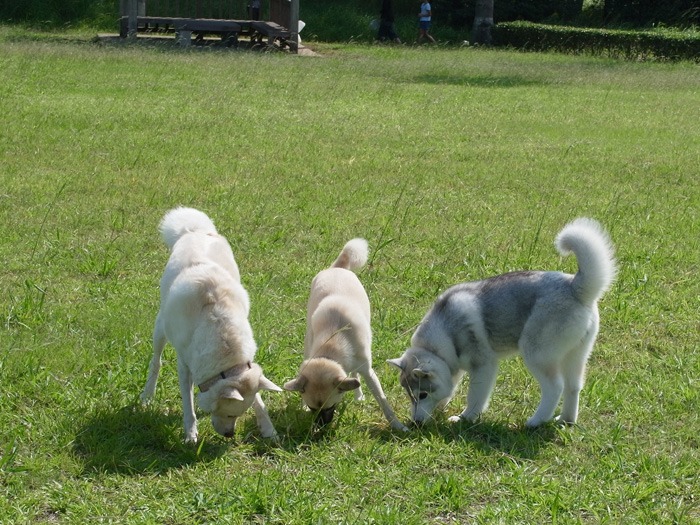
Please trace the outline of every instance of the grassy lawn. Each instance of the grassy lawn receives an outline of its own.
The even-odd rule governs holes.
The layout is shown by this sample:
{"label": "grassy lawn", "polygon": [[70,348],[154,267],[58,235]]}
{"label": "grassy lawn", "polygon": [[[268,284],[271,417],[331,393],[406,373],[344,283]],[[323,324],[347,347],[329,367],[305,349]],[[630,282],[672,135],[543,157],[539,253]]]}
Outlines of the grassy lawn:
{"label": "grassy lawn", "polygon": [[[268,524],[645,523],[697,523],[700,518],[699,321],[700,71],[693,63],[653,64],[489,50],[318,44],[321,57],[99,45],[86,39],[36,38],[0,27],[0,313],[0,523],[264,523]],[[158,281],[168,255],[156,228],[165,211],[179,204],[207,212],[231,243],[252,301],[251,321],[259,348],[257,360],[277,385],[293,377],[301,361],[306,297],[313,275],[332,262],[348,238],[363,235],[370,243],[370,265],[359,274],[372,302],[375,369],[398,416],[408,419],[409,404],[387,359],[401,355],[417,323],[440,292],[452,284],[515,269],[576,269],[575,259],[557,256],[552,239],[563,225],[576,216],[592,216],[609,228],[620,264],[618,280],[601,302],[601,331],[590,364],[577,427],[525,430],[524,423],[539,401],[538,385],[517,358],[503,363],[489,410],[477,424],[451,425],[446,418],[463,410],[466,382],[438,420],[406,435],[391,431],[373,399],[346,403],[327,432],[316,433],[297,393],[265,393],[264,398],[282,441],[277,446],[259,438],[252,411],[240,421],[233,442],[218,436],[202,413],[199,446],[184,445],[174,351],[168,347],[155,404],[142,409],[138,402],[151,353],[150,335],[158,304]]]}

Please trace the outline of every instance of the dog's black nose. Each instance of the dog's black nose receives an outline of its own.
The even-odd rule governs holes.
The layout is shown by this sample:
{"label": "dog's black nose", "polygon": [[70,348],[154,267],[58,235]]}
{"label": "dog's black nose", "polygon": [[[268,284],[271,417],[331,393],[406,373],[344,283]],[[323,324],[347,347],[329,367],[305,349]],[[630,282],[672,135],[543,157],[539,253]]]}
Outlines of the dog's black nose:
{"label": "dog's black nose", "polygon": [[229,438],[233,438],[235,434],[235,431],[233,430],[230,431],[224,434],[224,437]]}
{"label": "dog's black nose", "polygon": [[332,420],[334,416],[335,406],[319,410],[316,415],[316,422],[320,425],[325,425],[329,424]]}

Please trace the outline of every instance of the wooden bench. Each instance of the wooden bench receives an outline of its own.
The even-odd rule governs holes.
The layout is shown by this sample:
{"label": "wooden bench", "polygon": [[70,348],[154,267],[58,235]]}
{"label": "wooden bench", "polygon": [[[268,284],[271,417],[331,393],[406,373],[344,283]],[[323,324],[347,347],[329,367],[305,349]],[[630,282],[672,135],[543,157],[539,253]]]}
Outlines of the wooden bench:
{"label": "wooden bench", "polygon": [[[206,35],[219,35],[222,41],[228,45],[238,44],[238,35],[248,35],[252,41],[262,42],[262,38],[267,38],[267,45],[274,45],[278,40],[281,47],[288,46],[292,51],[297,52],[298,0],[269,0],[270,14],[271,21],[206,18],[200,17],[208,12],[201,0],[196,0],[196,9],[194,13],[181,14],[177,0],[173,7],[169,2],[161,6],[156,5],[156,16],[146,16],[146,0],[120,0],[120,36],[124,38],[136,37],[137,33],[154,33],[159,32],[174,33],[179,44],[186,46],[190,45],[194,34],[198,43],[203,41]],[[288,29],[281,24],[282,20],[288,21],[293,30]],[[179,15],[181,16],[162,16],[165,14]],[[208,0],[215,3],[220,0]]]}

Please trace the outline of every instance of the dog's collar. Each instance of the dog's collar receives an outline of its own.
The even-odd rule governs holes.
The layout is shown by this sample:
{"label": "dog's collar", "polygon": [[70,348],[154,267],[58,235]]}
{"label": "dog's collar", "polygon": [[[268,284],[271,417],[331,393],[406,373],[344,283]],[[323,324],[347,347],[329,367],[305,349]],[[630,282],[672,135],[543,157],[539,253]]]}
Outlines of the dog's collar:
{"label": "dog's collar", "polygon": [[199,390],[203,393],[209,390],[214,384],[220,380],[225,379],[242,374],[245,371],[252,368],[252,365],[250,361],[244,363],[236,365],[232,367],[221,372],[217,375],[198,385]]}

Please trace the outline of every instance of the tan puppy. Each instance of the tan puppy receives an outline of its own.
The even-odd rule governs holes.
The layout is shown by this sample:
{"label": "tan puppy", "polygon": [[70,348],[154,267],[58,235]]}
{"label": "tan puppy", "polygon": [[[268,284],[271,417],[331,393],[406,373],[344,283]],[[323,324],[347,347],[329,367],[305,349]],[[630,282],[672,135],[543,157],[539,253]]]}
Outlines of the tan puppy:
{"label": "tan puppy", "polygon": [[389,405],[378,379],[371,366],[371,348],[370,303],[362,284],[352,271],[365,265],[368,257],[367,240],[357,238],[349,241],[331,267],[318,273],[312,283],[307,312],[307,328],[305,338],[304,359],[298,376],[284,385],[285,390],[300,392],[304,403],[317,414],[320,424],[329,424],[332,420],[335,408],[347,391],[355,390],[355,400],[363,400],[358,375],[363,378],[393,429],[408,430],[398,419]]}

